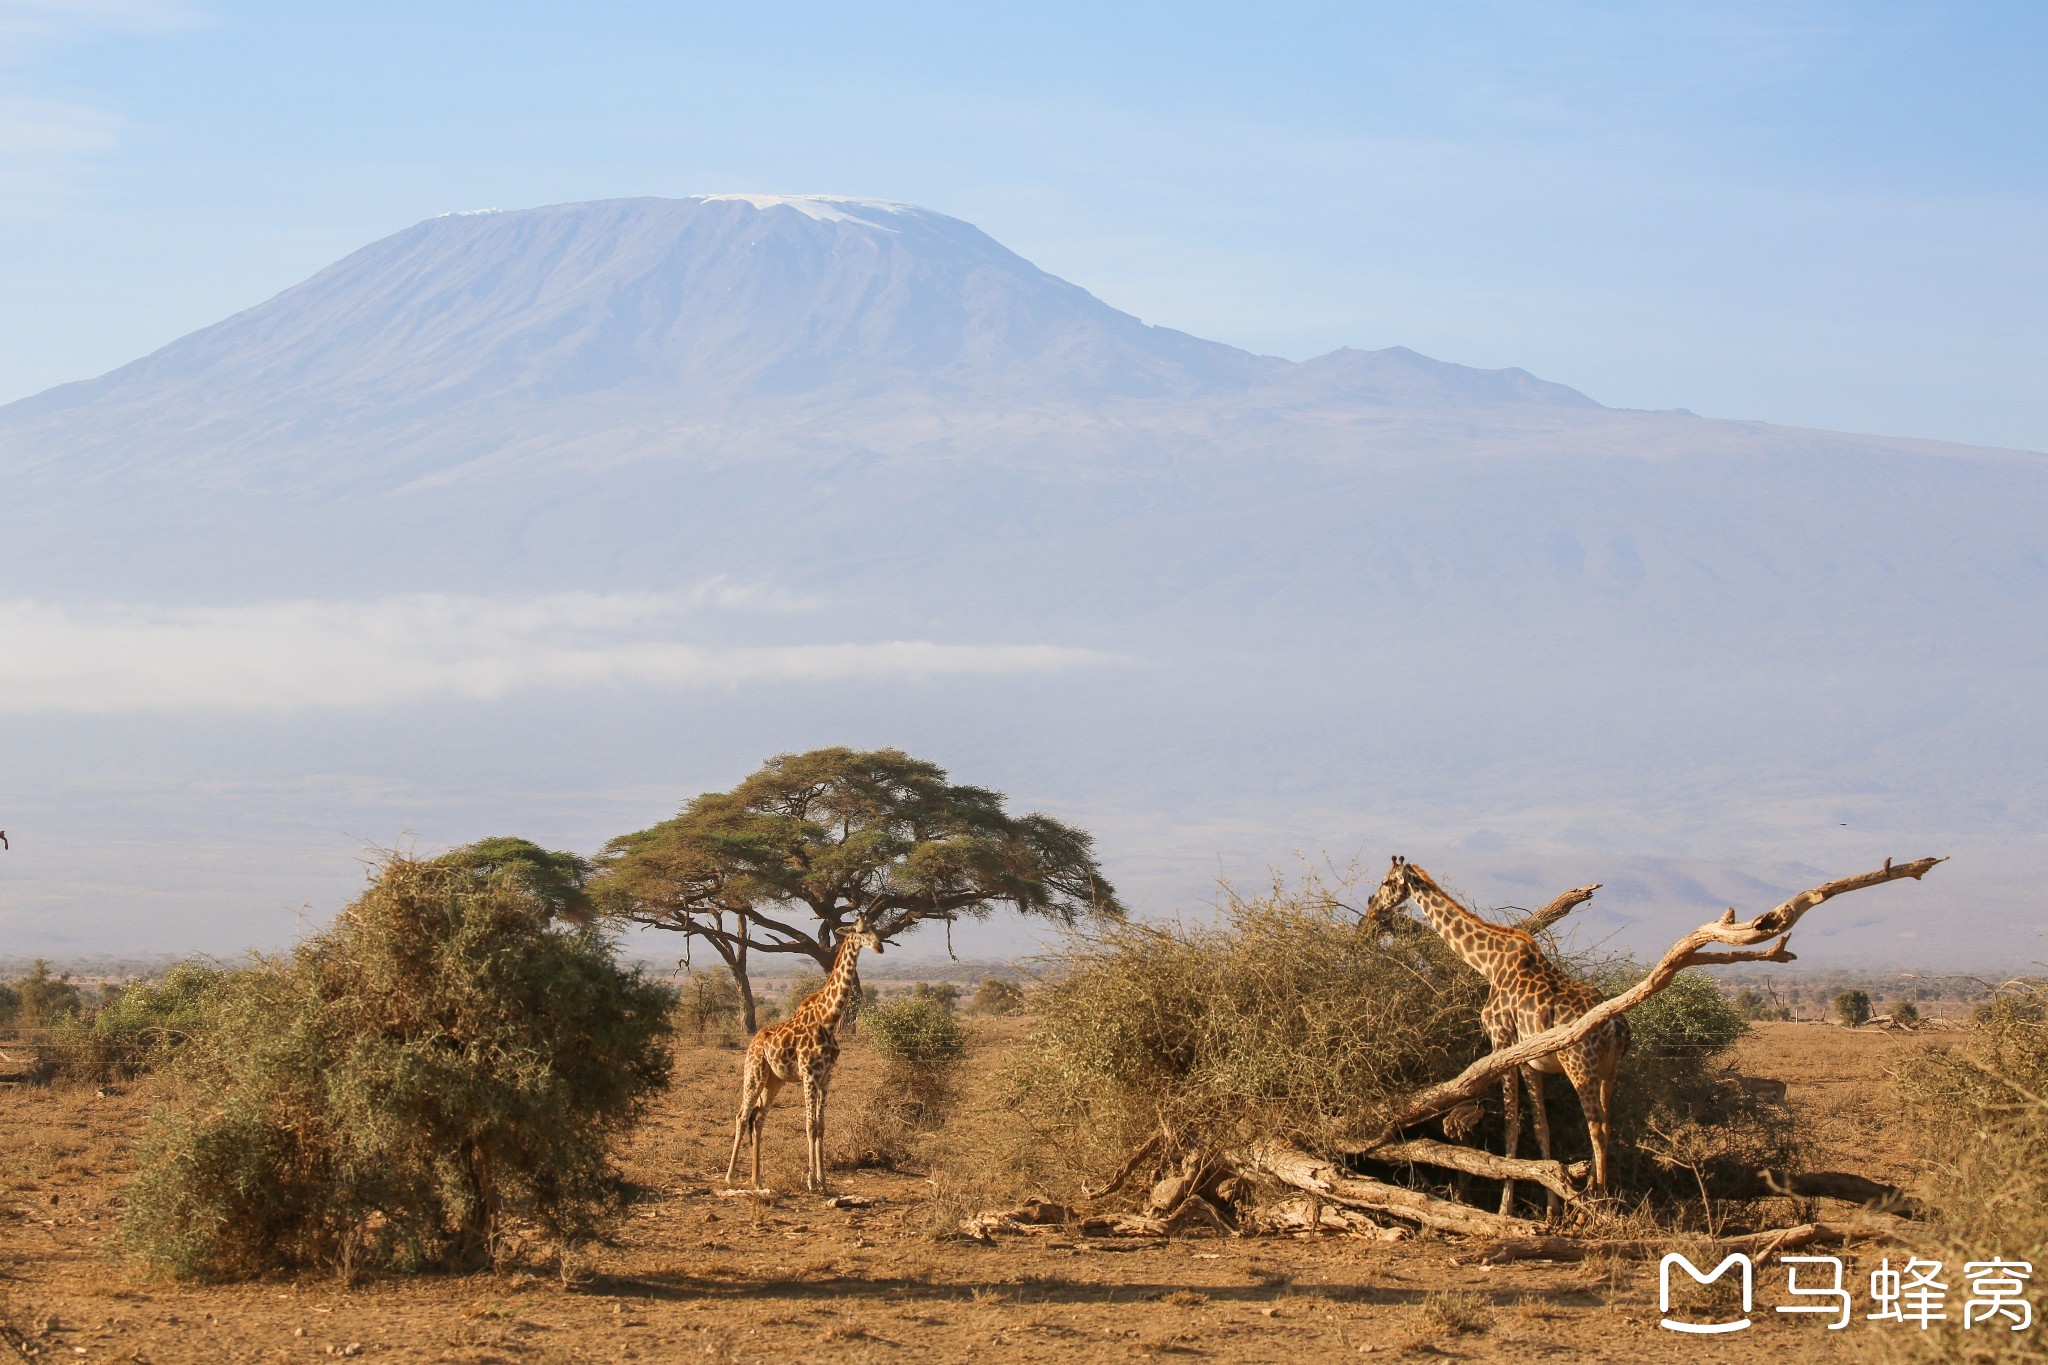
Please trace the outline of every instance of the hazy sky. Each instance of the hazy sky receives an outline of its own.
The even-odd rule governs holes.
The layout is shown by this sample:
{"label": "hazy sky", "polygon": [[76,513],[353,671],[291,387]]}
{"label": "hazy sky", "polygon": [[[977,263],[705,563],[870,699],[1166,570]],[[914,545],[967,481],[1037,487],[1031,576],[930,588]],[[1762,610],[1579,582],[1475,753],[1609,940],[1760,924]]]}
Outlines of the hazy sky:
{"label": "hazy sky", "polygon": [[715,191],[842,193],[908,200],[968,219],[1045,267],[1150,320],[1297,360],[1333,347],[1402,345],[1473,365],[1520,365],[1615,404],[2048,449],[2048,4],[1382,4],[678,5],[672,3],[179,4],[145,0],[0,0],[0,400],[100,372],[276,292],[367,241],[446,210]]}

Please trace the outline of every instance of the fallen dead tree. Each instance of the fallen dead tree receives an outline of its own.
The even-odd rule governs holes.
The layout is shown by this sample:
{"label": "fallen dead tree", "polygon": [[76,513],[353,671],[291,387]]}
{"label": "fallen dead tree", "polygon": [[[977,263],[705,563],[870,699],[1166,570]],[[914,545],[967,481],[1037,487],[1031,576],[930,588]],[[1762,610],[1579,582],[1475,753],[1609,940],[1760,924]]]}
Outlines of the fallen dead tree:
{"label": "fallen dead tree", "polygon": [[1286,1144],[1259,1143],[1234,1156],[1234,1162],[1247,1174],[1272,1178],[1321,1199],[1378,1214],[1400,1218],[1439,1230],[1472,1235],[1507,1237],[1534,1235],[1539,1225],[1523,1219],[1499,1215],[1435,1197],[1414,1189],[1355,1176],[1323,1159]]}
{"label": "fallen dead tree", "polygon": [[1336,1144],[1333,1151],[1344,1156],[1365,1156],[1374,1161],[1389,1164],[1427,1165],[1492,1179],[1507,1179],[1536,1182],[1567,1200],[1577,1199],[1576,1181],[1585,1179],[1590,1163],[1584,1159],[1567,1164],[1555,1161],[1508,1158],[1470,1147],[1424,1139],[1414,1139],[1409,1141],[1377,1144],[1355,1143]]}

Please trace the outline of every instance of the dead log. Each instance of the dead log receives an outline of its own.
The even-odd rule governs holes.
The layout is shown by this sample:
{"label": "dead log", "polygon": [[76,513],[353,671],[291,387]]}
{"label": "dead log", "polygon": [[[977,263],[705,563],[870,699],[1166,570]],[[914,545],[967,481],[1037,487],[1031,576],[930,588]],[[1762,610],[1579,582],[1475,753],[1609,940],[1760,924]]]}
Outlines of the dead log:
{"label": "dead log", "polygon": [[1259,1231],[1283,1233],[1312,1232],[1334,1232],[1368,1240],[1388,1242],[1402,1240],[1413,1234],[1406,1225],[1384,1226],[1360,1211],[1339,1205],[1326,1204],[1318,1196],[1302,1195],[1259,1210],[1254,1221]]}
{"label": "dead log", "polygon": [[1548,928],[1592,897],[1602,884],[1593,884],[1571,889],[1560,894],[1542,908],[1510,926],[1519,930],[1533,934]]}
{"label": "dead log", "polygon": [[1534,1181],[1569,1201],[1579,1197],[1574,1181],[1584,1180],[1590,1164],[1583,1160],[1566,1165],[1557,1161],[1511,1159],[1472,1148],[1422,1139],[1380,1144],[1353,1143],[1337,1146],[1338,1152],[1390,1164],[1419,1164],[1435,1166],[1493,1179]]}
{"label": "dead log", "polygon": [[[1528,1260],[1579,1261],[1599,1256],[1625,1260],[1657,1260],[1674,1248],[1674,1241],[1635,1240],[1584,1240],[1558,1236],[1499,1239],[1474,1246],[1452,1258],[1456,1264],[1495,1264]],[[1722,1255],[1737,1251],[1758,1260],[1807,1246],[1848,1240],[1847,1231],[1815,1223],[1718,1239],[1713,1244]]]}
{"label": "dead log", "polygon": [[1326,1201],[1391,1215],[1439,1230],[1496,1238],[1530,1236],[1537,1232],[1537,1225],[1526,1220],[1494,1214],[1433,1197],[1419,1191],[1353,1176],[1301,1149],[1280,1143],[1264,1142],[1253,1144],[1234,1159],[1245,1172],[1266,1175]]}
{"label": "dead log", "polygon": [[[1905,878],[1918,879],[1946,858],[1928,857],[1905,864],[1887,863],[1879,870],[1833,881],[1803,892],[1751,920],[1738,922],[1731,907],[1720,920],[1700,926],[1673,945],[1639,983],[1572,1020],[1485,1056],[1452,1079],[1411,1095],[1393,1114],[1378,1134],[1378,1142],[1392,1141],[1405,1128],[1428,1119],[1484,1092],[1499,1076],[1584,1039],[1611,1020],[1668,986],[1678,973],[1688,967],[1752,961],[1788,962],[1796,959],[1788,950],[1789,933],[1806,912],[1837,895]],[[1748,947],[1775,938],[1772,948],[1758,951]],[[1728,952],[1709,949],[1713,944],[1734,945]]]}
{"label": "dead log", "polygon": [[1789,1197],[1834,1199],[1857,1204],[1876,1212],[1890,1213],[1910,1219],[1924,1219],[1928,1212],[1919,1201],[1902,1189],[1847,1172],[1825,1171],[1790,1173],[1766,1170],[1761,1173],[1765,1185],[1775,1194]]}

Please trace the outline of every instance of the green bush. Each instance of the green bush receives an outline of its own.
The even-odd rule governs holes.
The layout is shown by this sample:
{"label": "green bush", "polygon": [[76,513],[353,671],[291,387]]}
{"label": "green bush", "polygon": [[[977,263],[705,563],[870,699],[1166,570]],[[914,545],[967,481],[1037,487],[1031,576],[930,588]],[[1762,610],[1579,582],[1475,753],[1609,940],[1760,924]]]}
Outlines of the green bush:
{"label": "green bush", "polygon": [[1870,997],[1867,992],[1860,989],[1850,989],[1837,994],[1832,1001],[1836,1015],[1847,1027],[1857,1027],[1868,1021],[1872,1013]]}
{"label": "green bush", "polygon": [[1025,1007],[1025,993],[1017,982],[991,977],[980,982],[968,1003],[968,1009],[979,1014],[1003,1015],[1021,1012]]}
{"label": "green bush", "polygon": [[1911,1026],[1920,1022],[1920,1014],[1916,1004],[1910,1000],[1902,999],[1893,1002],[1889,1007],[1889,1014],[1895,1023]]}
{"label": "green bush", "polygon": [[1789,1020],[1792,1016],[1789,1007],[1779,1003],[1774,1003],[1750,988],[1744,987],[1738,991],[1732,1002],[1735,1013],[1743,1020],[1752,1022]]}
{"label": "green bush", "polygon": [[522,1228],[565,1240],[589,1234],[619,1194],[609,1146],[666,1076],[670,997],[662,988],[619,966],[609,942],[593,930],[564,925],[517,873],[478,877],[471,868],[393,857],[335,924],[284,959],[260,960],[203,991],[199,1022],[172,1067],[182,1101],[154,1122],[129,1192],[124,1241],[152,1269],[185,1279],[232,1279],[303,1266],[339,1270],[481,1269],[508,1254]]}
{"label": "green bush", "polygon": [[961,992],[958,986],[949,982],[921,982],[914,983],[911,994],[912,998],[932,1001],[949,1012],[957,1008]]}
{"label": "green bush", "polygon": [[130,1072],[156,1066],[204,1025],[205,1004],[210,996],[227,979],[228,971],[216,965],[195,959],[177,963],[160,979],[132,983],[97,1012],[90,1027],[105,1049],[121,1057],[117,1064]]}
{"label": "green bush", "polygon": [[[1632,1052],[1664,1058],[1683,1056],[1702,1058],[1724,1052],[1748,1032],[1748,1023],[1705,973],[1695,970],[1680,972],[1664,990],[1650,997],[1628,1014],[1632,1037]],[[1641,975],[1635,972],[1630,980],[1614,983],[1616,993]]]}
{"label": "green bush", "polygon": [[912,995],[886,999],[864,1013],[862,1034],[885,1058],[912,1063],[930,1062],[959,1057],[964,1050],[965,1034],[949,1009],[932,998]]}
{"label": "green bush", "polygon": [[20,994],[10,983],[0,982],[0,1028],[9,1028],[14,1024],[20,1009]]}
{"label": "green bush", "polygon": [[11,992],[16,1000],[12,1022],[16,1027],[26,1029],[54,1027],[62,1020],[77,1017],[83,1004],[80,988],[65,974],[53,975],[46,960],[36,959],[30,972],[17,980]]}

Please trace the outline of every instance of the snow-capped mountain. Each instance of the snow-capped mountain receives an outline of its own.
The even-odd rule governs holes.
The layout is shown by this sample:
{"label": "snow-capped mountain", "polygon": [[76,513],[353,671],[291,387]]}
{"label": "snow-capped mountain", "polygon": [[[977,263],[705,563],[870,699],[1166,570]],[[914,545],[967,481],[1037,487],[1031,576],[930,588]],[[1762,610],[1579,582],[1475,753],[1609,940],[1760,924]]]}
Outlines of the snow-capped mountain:
{"label": "snow-capped mountain", "polygon": [[[134,829],[231,829],[241,862],[191,864],[189,907],[302,901],[303,862],[409,826],[430,843],[511,830],[587,847],[780,750],[819,742],[898,743],[1089,823],[1115,871],[1154,909],[1195,902],[1219,864],[1242,876],[1300,849],[1410,853],[1487,899],[1532,901],[1586,879],[1610,883],[1587,923],[1662,928],[1891,855],[1959,852],[1928,889],[1960,907],[1945,961],[2032,949],[2044,925],[2030,885],[2048,842],[2048,738],[2033,717],[2048,684],[2048,459],[2033,454],[1614,409],[1518,370],[1473,370],[1397,348],[1286,362],[1144,323],[1028,263],[967,223],[915,207],[856,199],[714,194],[441,216],[374,243],[288,291],[116,371],[0,408],[0,639],[0,710],[16,713],[0,777],[11,832],[37,821],[132,860],[98,892],[58,866],[0,912],[0,931],[54,945],[63,908],[163,895],[152,869],[186,865]],[[1851,938],[1849,910],[1806,931],[1861,959],[1926,957],[1919,921],[1869,919],[1880,938]],[[375,706],[336,707],[355,668]]]}

